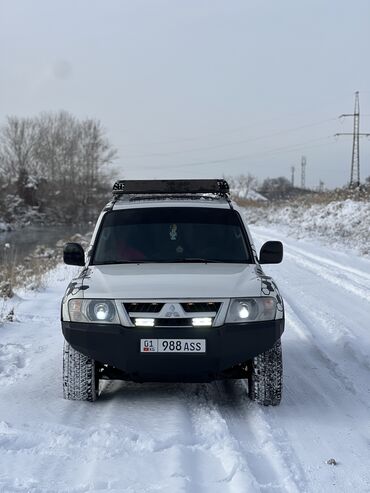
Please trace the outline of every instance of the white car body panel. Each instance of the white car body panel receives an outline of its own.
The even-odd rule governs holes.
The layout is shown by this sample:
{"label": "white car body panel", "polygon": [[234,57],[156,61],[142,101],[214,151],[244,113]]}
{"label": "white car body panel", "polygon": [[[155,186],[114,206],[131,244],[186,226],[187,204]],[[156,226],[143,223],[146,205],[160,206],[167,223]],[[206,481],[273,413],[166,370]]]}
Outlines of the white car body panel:
{"label": "white car body panel", "polygon": [[85,298],[98,298],[129,299],[221,298],[243,297],[260,295],[261,287],[261,281],[256,271],[255,264],[200,264],[196,263],[168,264],[160,263],[146,264],[137,264],[98,265],[89,267],[89,272],[84,284],[89,287],[82,292]]}

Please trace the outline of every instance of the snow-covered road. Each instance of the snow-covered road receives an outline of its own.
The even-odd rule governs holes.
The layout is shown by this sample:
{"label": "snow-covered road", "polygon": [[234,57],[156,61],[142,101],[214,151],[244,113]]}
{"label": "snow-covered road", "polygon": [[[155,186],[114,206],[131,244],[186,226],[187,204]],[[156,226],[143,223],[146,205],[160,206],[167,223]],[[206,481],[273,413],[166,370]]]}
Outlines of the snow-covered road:
{"label": "snow-covered road", "polygon": [[[285,244],[285,259],[281,265],[265,267],[278,283],[286,302],[287,322],[283,340],[285,384],[282,404],[276,408],[262,408],[248,400],[243,382],[219,382],[211,384],[136,384],[113,382],[107,383],[99,401],[92,403],[63,401],[61,389],[61,362],[62,340],[59,321],[59,303],[72,269],[61,266],[51,274],[48,289],[38,294],[26,294],[15,310],[17,321],[0,327],[0,492],[163,492],[213,493],[278,492],[370,492],[370,261],[314,244],[283,237],[280,232],[254,227],[253,232],[258,244],[268,239],[282,239]],[[330,457],[338,461],[336,466],[325,464]]]}

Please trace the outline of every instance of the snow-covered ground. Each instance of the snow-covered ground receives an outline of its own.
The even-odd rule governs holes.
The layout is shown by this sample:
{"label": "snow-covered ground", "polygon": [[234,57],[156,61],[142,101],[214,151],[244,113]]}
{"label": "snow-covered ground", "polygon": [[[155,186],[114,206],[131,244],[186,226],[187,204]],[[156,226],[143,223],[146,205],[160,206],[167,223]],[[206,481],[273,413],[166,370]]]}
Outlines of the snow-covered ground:
{"label": "snow-covered ground", "polygon": [[[105,384],[101,398],[96,403],[74,402],[62,400],[61,377],[62,338],[59,321],[60,299],[73,270],[62,265],[50,273],[46,289],[39,293],[22,293],[15,310],[16,321],[0,325],[0,491],[36,493],[115,492],[123,493],[166,492],[210,493],[284,492],[370,492],[370,329],[370,261],[350,254],[288,237],[280,231],[254,227],[252,231],[259,245],[267,239],[284,239],[285,259],[281,265],[265,267],[278,283],[286,302],[287,320],[283,341],[285,384],[282,404],[276,408],[262,408],[248,400],[244,382],[220,382],[209,384],[138,384],[115,382]],[[325,462],[333,457],[338,465],[329,465]]]}
{"label": "snow-covered ground", "polygon": [[279,229],[284,229],[286,233],[297,238],[311,239],[320,238],[323,242],[341,249],[345,248],[354,250],[361,255],[370,256],[370,201],[337,200],[326,204],[313,203],[309,204],[293,201],[284,205],[274,202],[270,202],[264,207],[249,207],[246,214],[248,223],[264,224],[274,227],[278,225]]}

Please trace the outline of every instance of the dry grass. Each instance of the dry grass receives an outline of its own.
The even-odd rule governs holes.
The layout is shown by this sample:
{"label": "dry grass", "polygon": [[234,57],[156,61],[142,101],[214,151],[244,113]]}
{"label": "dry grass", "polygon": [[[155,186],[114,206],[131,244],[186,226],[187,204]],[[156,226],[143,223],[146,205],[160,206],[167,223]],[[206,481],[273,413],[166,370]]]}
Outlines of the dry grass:
{"label": "dry grass", "polygon": [[0,263],[2,266],[0,274],[0,298],[9,298],[13,297],[15,289],[25,287],[29,289],[37,289],[42,287],[44,274],[57,265],[61,260],[61,255],[59,251],[55,249],[44,249],[38,246],[33,253],[26,258],[20,263],[14,248],[6,246],[1,253]]}
{"label": "dry grass", "polygon": [[65,241],[73,241],[81,243],[84,248],[89,244],[90,234],[84,236],[77,234],[66,240],[59,240],[54,248],[50,248],[40,245],[35,248],[31,254],[24,258],[20,259],[18,258],[15,247],[6,243],[0,252],[0,299],[12,298],[14,295],[14,290],[21,288],[25,288],[33,290],[44,287],[46,273],[55,267],[58,263],[62,262],[62,252]]}
{"label": "dry grass", "polygon": [[256,201],[245,199],[238,197],[232,197],[239,206],[251,208],[252,207],[265,209],[271,207],[271,203],[277,206],[284,206],[293,204],[310,206],[316,204],[321,204],[325,205],[335,201],[343,201],[349,199],[356,201],[361,201],[370,202],[370,187],[361,187],[356,189],[342,188],[318,193],[316,192],[294,196],[294,198],[289,198],[276,200],[260,201]]}

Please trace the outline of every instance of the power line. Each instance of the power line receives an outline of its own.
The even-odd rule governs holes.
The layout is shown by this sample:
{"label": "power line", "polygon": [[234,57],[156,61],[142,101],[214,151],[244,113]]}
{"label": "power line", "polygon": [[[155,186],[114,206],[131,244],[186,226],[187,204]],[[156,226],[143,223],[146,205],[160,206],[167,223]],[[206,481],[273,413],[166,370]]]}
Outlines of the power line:
{"label": "power line", "polygon": [[133,159],[151,157],[160,157],[184,154],[198,151],[211,150],[223,148],[236,145],[254,142],[267,139],[273,137],[300,130],[316,126],[336,120],[336,118],[332,118],[323,120],[316,122],[303,125],[260,136],[256,137],[217,145],[200,147],[182,150],[178,151],[162,152],[150,153],[131,155],[122,156],[127,159]]}
{"label": "power line", "polygon": [[248,125],[218,132],[214,132],[201,136],[197,136],[185,137],[181,139],[162,140],[143,143],[139,144],[142,146],[147,144],[152,145],[163,145],[176,144],[185,142],[200,141],[208,138],[217,137],[225,135],[231,135],[259,125],[265,125],[275,121],[280,121],[283,119],[292,118],[312,112],[315,109],[321,110],[330,106],[336,103],[342,102],[343,98],[349,97],[347,92],[342,94],[334,99],[329,100],[326,97],[325,102],[319,102],[313,106],[302,108],[298,111],[286,114],[276,117],[269,119],[257,120],[259,121],[254,120]]}
{"label": "power line", "polygon": [[221,164],[228,163],[234,161],[239,161],[254,158],[252,159],[268,156],[272,157],[277,154],[295,152],[301,149],[307,150],[324,146],[335,143],[333,142],[327,142],[311,146],[307,146],[307,143],[312,142],[321,142],[332,138],[331,136],[323,138],[317,139],[313,139],[310,141],[293,146],[288,146],[272,149],[265,151],[257,153],[244,155],[232,156],[220,159],[209,160],[192,162],[166,165],[162,164],[155,166],[146,166],[141,169],[158,169],[175,168],[188,167],[201,166],[211,164]]}

